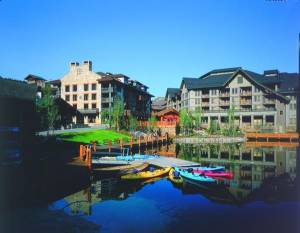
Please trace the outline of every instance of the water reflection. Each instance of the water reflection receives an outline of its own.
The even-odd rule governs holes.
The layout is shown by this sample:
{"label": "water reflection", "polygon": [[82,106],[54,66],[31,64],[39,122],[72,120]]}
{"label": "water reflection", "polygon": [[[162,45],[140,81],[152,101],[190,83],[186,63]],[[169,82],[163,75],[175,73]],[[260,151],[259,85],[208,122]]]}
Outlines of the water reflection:
{"label": "water reflection", "polygon": [[[250,146],[246,144],[202,145],[201,145],[176,144],[166,147],[156,148],[157,153],[167,152],[168,156],[175,156],[182,159],[198,162],[203,165],[214,166],[218,165],[225,166],[226,170],[231,171],[234,175],[232,180],[223,179],[218,181],[217,185],[205,185],[195,182],[187,181],[181,186],[173,185],[174,189],[179,189],[183,195],[199,194],[205,197],[212,202],[221,204],[242,205],[257,200],[262,200],[268,202],[273,201],[293,200],[297,199],[296,184],[296,174],[297,152],[295,148],[272,147],[274,148],[262,147],[259,148]],[[90,187],[77,193],[71,195],[65,198],[69,205],[72,214],[76,214],[83,213],[87,215],[91,215],[91,206],[97,203],[107,200],[125,200],[132,194],[137,192],[143,187],[148,184],[157,182],[154,180],[149,180],[138,182],[126,182],[114,177],[109,177],[103,178],[100,174],[100,178],[95,176]],[[145,151],[148,153],[154,152],[152,151]]]}
{"label": "water reflection", "polygon": [[237,200],[242,201],[248,197],[251,192],[261,187],[261,186],[265,180],[269,181],[273,178],[278,178],[279,182],[283,180],[287,183],[294,182],[296,177],[297,152],[296,148],[272,147],[274,148],[264,147],[252,147],[245,144],[233,144],[211,145],[201,145],[181,144],[177,157],[187,160],[198,162],[204,165],[220,165],[225,166],[227,170],[231,171],[234,175],[233,179],[229,181],[227,185],[230,192]]}

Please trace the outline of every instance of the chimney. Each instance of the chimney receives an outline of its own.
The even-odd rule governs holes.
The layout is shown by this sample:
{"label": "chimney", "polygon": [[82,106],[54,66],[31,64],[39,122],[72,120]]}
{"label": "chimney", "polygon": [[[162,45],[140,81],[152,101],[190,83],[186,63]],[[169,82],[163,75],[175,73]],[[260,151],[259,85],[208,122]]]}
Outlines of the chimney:
{"label": "chimney", "polygon": [[87,69],[85,70],[92,71],[92,61],[87,60],[83,62],[83,66]]}
{"label": "chimney", "polygon": [[77,62],[71,62],[69,66],[71,72],[74,72],[79,65],[79,63]]}

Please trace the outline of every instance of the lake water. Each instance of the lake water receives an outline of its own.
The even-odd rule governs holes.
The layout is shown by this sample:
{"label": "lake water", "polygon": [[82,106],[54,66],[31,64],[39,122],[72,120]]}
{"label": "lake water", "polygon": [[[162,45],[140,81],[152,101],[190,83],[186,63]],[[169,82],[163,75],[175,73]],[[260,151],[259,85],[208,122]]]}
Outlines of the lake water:
{"label": "lake water", "polygon": [[299,214],[300,206],[297,181],[297,161],[299,161],[296,148],[274,147],[257,147],[242,145],[207,145],[203,146],[197,145],[171,145],[170,147],[156,148],[153,150],[174,152],[174,156],[184,159],[198,162],[204,165],[223,165],[228,170],[234,173],[234,178],[230,180],[225,180],[215,187],[197,185],[186,182],[181,186],[175,186],[166,177],[156,180],[140,182],[125,182],[116,178],[108,177],[94,178],[90,186],[80,191],[55,202],[49,206],[50,210],[63,210],[68,216],[75,216],[100,227],[97,231],[106,233],[111,232],[152,232],[212,232],[300,232]]}
{"label": "lake water", "polygon": [[[100,175],[93,177],[90,183],[84,185],[75,192],[67,189],[63,198],[50,203],[28,204],[17,210],[6,212],[0,220],[0,225],[6,225],[1,232],[26,232],[52,233],[61,232],[66,233],[91,232],[114,233],[133,233],[137,232],[152,233],[176,233],[221,232],[292,233],[300,232],[299,162],[300,158],[299,150],[292,144],[285,144],[286,147],[274,147],[269,144],[263,144],[247,143],[247,144],[213,145],[183,145],[175,144],[150,149],[145,153],[159,153],[201,163],[203,165],[221,165],[234,174],[234,179],[221,181],[215,186],[204,186],[198,183],[185,182],[180,186],[174,185],[167,177],[139,182],[125,182],[115,177]],[[46,185],[43,193],[47,194],[49,190]]]}

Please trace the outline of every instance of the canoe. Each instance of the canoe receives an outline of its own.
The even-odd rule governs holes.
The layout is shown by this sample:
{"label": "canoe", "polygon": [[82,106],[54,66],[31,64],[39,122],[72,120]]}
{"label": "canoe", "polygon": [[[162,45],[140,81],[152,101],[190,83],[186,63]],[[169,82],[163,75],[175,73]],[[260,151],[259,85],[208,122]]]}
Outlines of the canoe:
{"label": "canoe", "polygon": [[208,167],[200,166],[183,166],[180,168],[186,169],[190,168],[195,169],[206,171],[225,171],[225,167],[223,166]]}
{"label": "canoe", "polygon": [[233,174],[231,172],[217,171],[206,171],[198,169],[193,169],[193,172],[197,174],[202,174],[208,177],[219,178],[231,179],[233,178]]}
{"label": "canoe", "polygon": [[147,163],[143,163],[141,164],[134,164],[121,166],[117,166],[101,168],[97,168],[93,169],[94,171],[105,172],[115,172],[121,174],[126,174],[131,173],[137,170],[137,171],[141,171],[147,168],[150,165]]}
{"label": "canoe", "polygon": [[166,174],[170,171],[171,168],[169,167],[165,167],[167,168],[157,169],[153,171],[148,171],[140,172],[132,174],[129,174],[121,176],[121,179],[132,180],[144,179],[148,179],[165,175]]}
{"label": "canoe", "polygon": [[180,169],[182,168],[174,167],[175,171],[179,172],[181,177],[195,181],[209,183],[215,183],[216,181],[216,180],[210,177],[205,176],[202,174],[196,174],[185,169]]}
{"label": "canoe", "polygon": [[183,183],[183,179],[180,175],[180,172],[179,175],[174,174],[174,172],[177,172],[172,168],[169,173],[169,178],[171,181],[172,182],[175,184],[181,184]]}

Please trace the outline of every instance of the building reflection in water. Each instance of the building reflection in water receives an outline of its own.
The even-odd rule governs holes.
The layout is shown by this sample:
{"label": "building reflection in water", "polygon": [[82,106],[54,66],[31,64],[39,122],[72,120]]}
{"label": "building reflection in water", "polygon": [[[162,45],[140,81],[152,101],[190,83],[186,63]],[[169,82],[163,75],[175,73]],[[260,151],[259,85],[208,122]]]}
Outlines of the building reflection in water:
{"label": "building reflection in water", "polygon": [[179,146],[180,148],[177,157],[188,160],[197,162],[203,165],[219,165],[224,166],[234,174],[234,178],[230,181],[228,181],[228,188],[231,194],[233,194],[239,201],[247,198],[251,192],[261,187],[264,181],[273,178],[280,177],[284,177],[290,181],[295,181],[297,172],[296,168],[297,162],[297,148],[275,147],[267,147],[267,143],[265,147],[255,147],[246,143],[247,144],[240,144],[202,145],[183,144]]}
{"label": "building reflection in water", "polygon": [[[234,174],[233,180],[223,180],[219,181],[218,187],[202,187],[198,184],[192,184],[193,188],[197,186],[201,188],[196,190],[190,190],[191,182],[180,188],[183,194],[189,194],[192,192],[198,192],[213,201],[221,203],[240,204],[246,203],[252,200],[261,200],[268,201],[269,197],[279,201],[284,198],[297,198],[296,186],[297,170],[296,164],[299,159],[297,155],[298,147],[268,147],[268,145],[261,147],[256,147],[251,144],[245,144],[199,145],[191,144],[173,144],[166,146],[151,149],[144,152],[149,154],[156,153],[168,156],[174,156],[183,159],[197,162],[205,166],[221,165]],[[105,178],[99,177],[94,179],[89,187],[72,195],[65,197],[72,214],[80,214],[91,215],[91,206],[104,200],[124,200],[132,193],[136,192],[148,183],[145,182],[126,183],[117,178],[109,177]]]}

